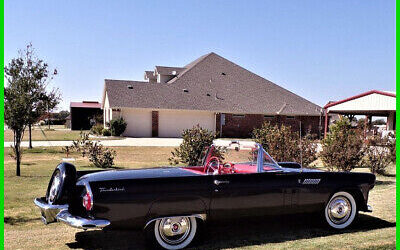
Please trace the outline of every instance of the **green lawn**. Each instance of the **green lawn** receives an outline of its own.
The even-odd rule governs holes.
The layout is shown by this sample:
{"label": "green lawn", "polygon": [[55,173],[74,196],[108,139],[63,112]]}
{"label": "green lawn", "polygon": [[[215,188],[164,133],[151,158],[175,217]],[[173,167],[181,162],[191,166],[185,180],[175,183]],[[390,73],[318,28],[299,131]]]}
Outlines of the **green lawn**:
{"label": "green lawn", "polygon": [[[79,139],[80,131],[65,129],[58,127],[52,127],[49,131],[47,127],[40,127],[42,128],[35,127],[32,131],[32,141],[70,141]],[[4,141],[13,141],[13,134],[12,130],[4,130]],[[97,139],[100,140],[119,140],[125,137],[114,137],[108,136],[110,137],[104,137]],[[23,141],[29,141],[29,134],[28,130],[26,130],[23,137]],[[96,138],[91,138],[89,139],[97,140]],[[90,131],[82,131],[87,133]]]}
{"label": "green lawn", "polygon": [[[361,213],[358,222],[350,229],[340,232],[330,230],[311,220],[301,217],[281,218],[259,222],[218,225],[209,228],[202,243],[194,248],[201,249],[280,249],[288,248],[313,249],[395,249],[395,166],[390,167],[390,176],[378,176],[377,186],[371,191],[369,204],[373,206],[374,212],[370,214]],[[90,249],[97,248],[120,249],[140,249],[144,248],[142,234],[138,232],[121,231],[111,232],[96,230],[82,231],[57,223],[46,226],[42,224],[39,218],[39,211],[33,206],[33,198],[44,195],[51,173],[62,157],[65,157],[60,148],[36,148],[24,151],[21,177],[15,177],[15,163],[8,155],[10,149],[5,149],[5,203],[4,207],[5,225],[5,249],[58,249],[79,248]],[[116,166],[132,168],[165,165],[172,149],[168,147],[116,147],[117,155]],[[90,169],[89,162],[74,154],[77,159],[75,163],[78,169]],[[357,169],[354,171],[368,171],[365,169]]]}
{"label": "green lawn", "polygon": [[[79,138],[80,131],[72,131],[68,129],[61,128],[60,126],[51,126],[50,131],[47,126],[42,126],[40,127],[34,127],[32,131],[32,140],[35,141],[48,141],[46,140],[53,141],[75,140]],[[13,141],[13,131],[9,129],[8,129],[4,131],[4,141]],[[26,130],[23,137],[23,141],[28,141],[29,139],[29,134],[28,130]]]}

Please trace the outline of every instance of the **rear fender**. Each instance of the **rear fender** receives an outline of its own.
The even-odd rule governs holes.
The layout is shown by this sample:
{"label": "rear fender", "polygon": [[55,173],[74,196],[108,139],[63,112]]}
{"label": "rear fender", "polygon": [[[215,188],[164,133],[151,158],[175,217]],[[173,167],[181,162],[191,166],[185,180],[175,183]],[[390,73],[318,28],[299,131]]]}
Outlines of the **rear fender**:
{"label": "rear fender", "polygon": [[207,215],[207,207],[204,201],[199,197],[192,196],[178,197],[168,196],[170,197],[164,197],[153,202],[150,207],[148,213],[146,217],[147,226],[150,221],[154,221],[158,218],[169,217],[182,216],[184,215],[189,216],[193,216],[205,220]]}

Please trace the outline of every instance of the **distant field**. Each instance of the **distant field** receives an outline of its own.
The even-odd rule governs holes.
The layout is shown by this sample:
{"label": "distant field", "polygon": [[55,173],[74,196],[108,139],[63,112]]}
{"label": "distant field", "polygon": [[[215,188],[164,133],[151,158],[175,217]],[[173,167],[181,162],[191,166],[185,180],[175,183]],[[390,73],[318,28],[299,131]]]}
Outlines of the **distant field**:
{"label": "distant field", "polygon": [[[75,131],[77,130],[71,131],[70,129],[66,129],[61,125],[50,126],[52,127],[49,131],[47,126],[40,127],[42,128],[36,127],[32,130],[32,141],[68,141],[77,140],[81,131]],[[4,131],[4,141],[13,141],[13,131],[8,129]],[[116,140],[123,139],[123,137],[103,137],[98,140],[111,140],[109,139]],[[27,129],[24,134],[23,141],[29,141],[29,133]],[[90,131],[82,131],[87,133]]]}
{"label": "distant field", "polygon": [[[80,131],[72,131],[68,129],[63,128],[64,126],[57,125],[55,126],[51,126],[50,130],[49,131],[47,126],[35,127],[32,131],[32,140],[35,141],[59,141],[72,140],[76,140],[79,136]],[[8,129],[4,131],[4,141],[13,141],[13,131],[9,129]],[[28,141],[29,139],[29,134],[28,130],[26,130],[23,137],[23,141]]]}
{"label": "distant field", "polygon": [[[206,238],[195,249],[353,249],[395,249],[395,202],[396,174],[394,164],[390,169],[390,176],[378,176],[376,186],[370,193],[370,199],[369,204],[373,206],[374,212],[370,214],[361,213],[358,222],[351,228],[341,232],[330,230],[310,219],[301,217],[279,218],[275,220],[235,224],[218,225],[207,228]],[[33,204],[33,198],[44,195],[52,171],[64,155],[59,147],[43,148],[38,147],[31,150],[26,150],[23,156],[22,177],[15,177],[15,163],[8,155],[10,149],[6,148],[4,153],[5,199],[4,209],[5,223],[5,249],[92,249],[96,248],[115,249],[143,249],[144,245],[142,234],[138,232],[121,231],[109,232],[97,230],[82,231],[57,223],[46,226],[41,223],[39,213]],[[134,168],[167,165],[172,147],[114,147],[117,152],[116,165],[120,167]],[[73,154],[76,159],[75,165],[81,170],[92,168],[87,160]],[[369,171],[364,168],[360,168],[355,171]]]}

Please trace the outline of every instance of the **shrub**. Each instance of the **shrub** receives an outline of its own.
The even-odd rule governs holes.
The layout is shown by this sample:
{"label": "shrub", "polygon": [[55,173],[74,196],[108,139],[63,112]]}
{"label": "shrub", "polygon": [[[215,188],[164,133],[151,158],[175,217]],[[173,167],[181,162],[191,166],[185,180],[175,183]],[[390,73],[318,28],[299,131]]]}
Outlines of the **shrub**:
{"label": "shrub", "polygon": [[257,128],[253,130],[253,138],[257,143],[261,144],[266,151],[278,162],[283,161],[293,161],[301,163],[303,165],[308,166],[317,159],[317,145],[314,141],[312,136],[309,134],[300,139],[300,137],[297,133],[292,131],[291,127],[283,125],[280,126],[276,125],[272,126],[269,122],[265,122],[261,128]]}
{"label": "shrub", "polygon": [[96,123],[98,124],[93,125],[91,129],[90,128],[90,133],[94,134],[95,135],[101,135],[104,128],[102,124]]}
{"label": "shrub", "polygon": [[111,136],[111,131],[108,129],[104,128],[102,131],[102,135],[105,136]]}
{"label": "shrub", "polygon": [[301,155],[297,155],[297,159],[302,158],[297,162],[302,162],[302,165],[309,167],[314,167],[311,165],[316,159],[317,161],[318,156],[317,149],[318,145],[315,141],[315,137],[310,134],[308,134],[302,138],[301,143]]}
{"label": "shrub", "polygon": [[110,122],[110,126],[111,134],[114,136],[120,136],[125,130],[127,126],[127,124],[123,118],[122,117],[120,118],[111,120]]}
{"label": "shrub", "polygon": [[117,153],[112,149],[107,148],[103,146],[97,142],[90,141],[88,133],[81,132],[79,140],[73,141],[72,149],[81,153],[83,157],[88,157],[90,162],[92,162],[94,166],[101,168],[111,168],[114,164],[114,159]]}
{"label": "shrub", "polygon": [[388,137],[388,146],[390,153],[390,158],[392,163],[396,163],[396,135],[394,134],[390,134]]}
{"label": "shrub", "polygon": [[330,126],[330,131],[322,142],[323,151],[321,152],[321,156],[322,160],[328,169],[331,171],[335,169],[339,171],[351,171],[355,167],[359,165],[363,157],[364,153],[362,137],[358,130],[351,129],[351,124],[347,118],[342,118],[334,124]]}
{"label": "shrub", "polygon": [[93,142],[89,140],[89,134],[82,131],[81,130],[79,138],[75,141],[75,139],[72,143],[71,149],[76,150],[74,151],[78,152],[84,157],[88,154],[89,150],[93,143]]}
{"label": "shrub", "polygon": [[90,162],[92,162],[94,166],[101,168],[111,168],[114,164],[114,159],[116,155],[116,153],[113,149],[105,148],[101,145],[96,142],[95,141],[90,148],[88,156]]}
{"label": "shrub", "polygon": [[[172,156],[168,159],[171,164],[177,164],[182,163],[190,165],[188,166],[193,166],[199,164],[199,161],[206,147],[212,146],[213,140],[217,137],[214,133],[197,125],[191,129],[187,129],[182,132],[182,136],[183,140],[182,144],[171,152]],[[222,153],[220,152],[221,148],[217,148],[217,153],[222,159]]]}
{"label": "shrub", "polygon": [[384,175],[386,173],[386,169],[392,161],[391,146],[391,140],[387,137],[382,138],[382,137],[378,135],[373,137],[368,140],[366,147],[366,160],[365,162],[369,168],[372,173]]}

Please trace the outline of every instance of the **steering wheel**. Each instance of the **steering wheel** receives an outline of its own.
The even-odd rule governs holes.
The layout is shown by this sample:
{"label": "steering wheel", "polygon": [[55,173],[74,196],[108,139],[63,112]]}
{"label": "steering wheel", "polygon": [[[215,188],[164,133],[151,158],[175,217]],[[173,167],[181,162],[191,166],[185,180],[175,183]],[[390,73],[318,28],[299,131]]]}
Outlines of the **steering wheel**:
{"label": "steering wheel", "polygon": [[[218,157],[214,157],[216,156],[212,157],[211,157],[207,164],[206,163],[205,171],[208,175],[211,171],[214,175],[215,174],[217,170],[219,175],[220,171],[220,163]],[[217,163],[217,165],[215,166],[213,166],[213,163]]]}
{"label": "steering wheel", "polygon": [[226,162],[221,169],[221,173],[222,172],[226,174],[230,174],[235,173],[234,164],[230,162]]}

